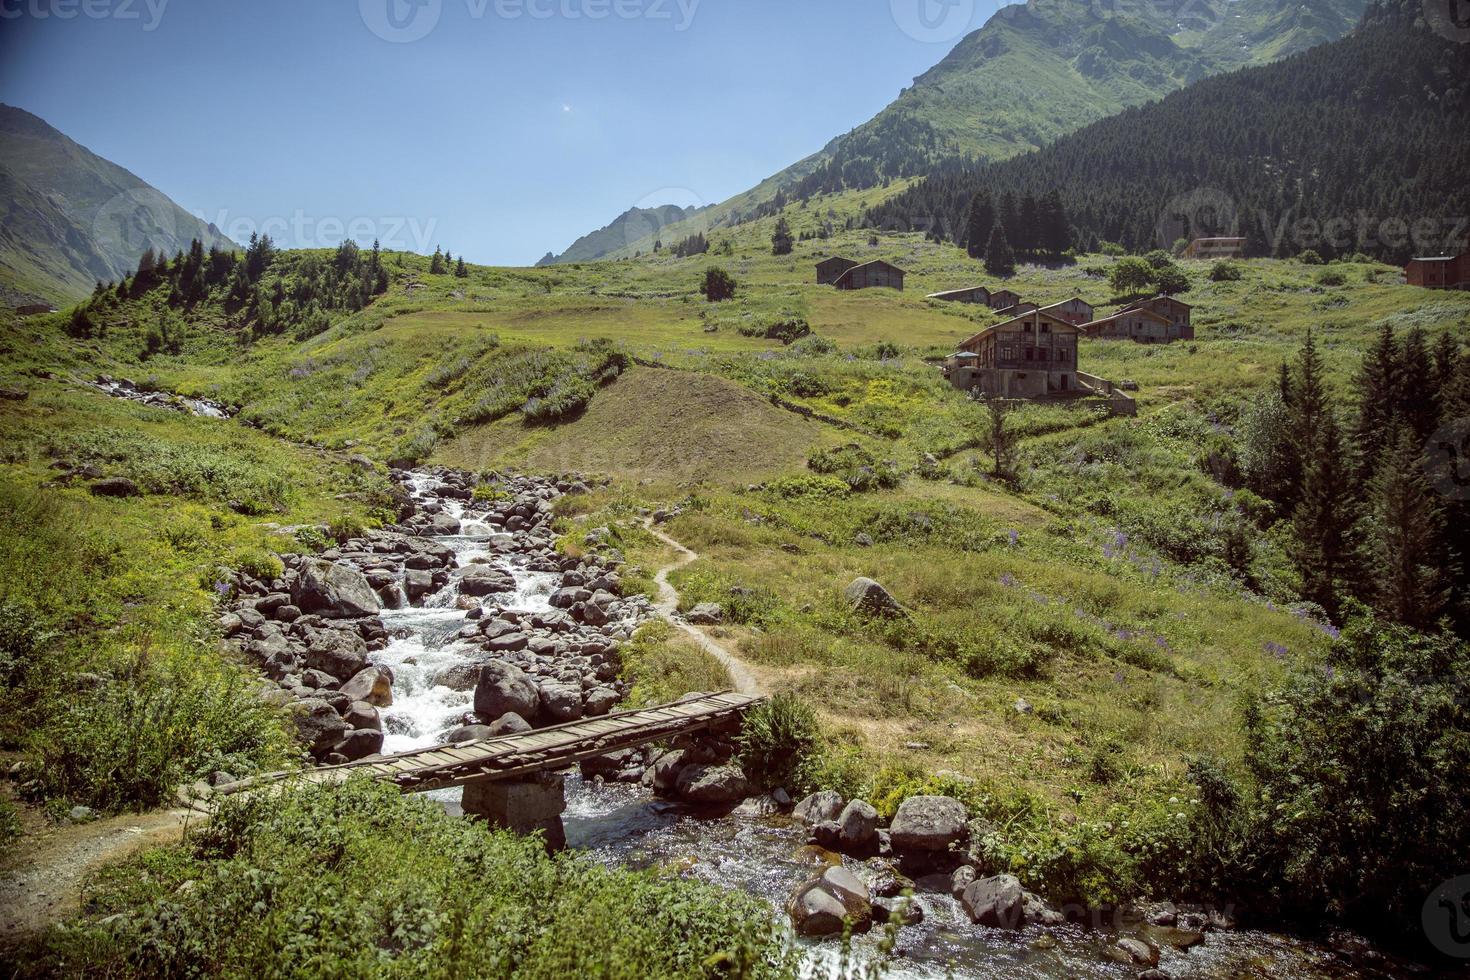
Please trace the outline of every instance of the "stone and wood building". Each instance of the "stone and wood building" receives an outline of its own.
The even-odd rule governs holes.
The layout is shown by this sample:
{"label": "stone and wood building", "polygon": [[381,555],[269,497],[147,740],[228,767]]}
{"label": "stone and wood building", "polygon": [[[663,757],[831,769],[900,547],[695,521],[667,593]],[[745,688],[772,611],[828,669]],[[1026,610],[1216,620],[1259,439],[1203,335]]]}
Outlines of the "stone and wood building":
{"label": "stone and wood building", "polygon": [[1470,289],[1470,253],[1454,256],[1422,257],[1412,259],[1404,268],[1407,284],[1432,289]]}
{"label": "stone and wood building", "polygon": [[870,288],[892,288],[900,291],[904,290],[905,271],[894,265],[883,260],[875,260],[849,268],[834,280],[833,285],[840,290],[856,290]]}
{"label": "stone and wood building", "polygon": [[991,326],[963,342],[945,364],[945,375],[955,387],[991,396],[1006,398],[1033,398],[1056,394],[1082,391],[1077,380],[1078,327],[1062,318],[1037,310]]}
{"label": "stone and wood building", "polygon": [[1008,309],[1015,306],[1021,302],[1022,298],[1018,293],[1005,289],[991,291],[989,303],[991,308],[998,311]]}
{"label": "stone and wood building", "polygon": [[1091,322],[1096,318],[1094,306],[1078,297],[1074,297],[1065,301],[1042,308],[1042,311],[1061,318],[1078,326]]}
{"label": "stone and wood building", "polygon": [[1113,315],[1082,324],[1081,329],[1089,338],[1131,340],[1137,343],[1152,344],[1194,339],[1195,335],[1191,322],[1192,307],[1172,297],[1162,295],[1125,307]]}

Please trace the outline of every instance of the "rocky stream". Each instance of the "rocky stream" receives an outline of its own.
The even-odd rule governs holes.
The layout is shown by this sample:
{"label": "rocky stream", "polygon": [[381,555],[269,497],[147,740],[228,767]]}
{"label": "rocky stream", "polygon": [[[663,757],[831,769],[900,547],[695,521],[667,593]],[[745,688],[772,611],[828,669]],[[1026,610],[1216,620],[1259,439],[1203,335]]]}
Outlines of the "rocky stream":
{"label": "rocky stream", "polygon": [[[293,710],[314,762],[332,764],[453,741],[491,737],[615,711],[629,693],[620,675],[620,648],[656,611],[646,597],[621,595],[622,556],[591,533],[582,559],[555,550],[551,506],[558,497],[588,489],[579,478],[480,477],[435,469],[393,472],[401,492],[399,522],[311,557],[286,556],[282,577],[266,583],[242,574],[236,582],[238,597],[221,623],[229,643],[267,677],[260,696]],[[736,746],[729,737],[701,736],[656,751],[631,750],[585,764],[566,783],[565,843],[605,863],[663,869],[762,896],[808,951],[813,968],[836,961],[840,945],[828,935],[844,914],[881,922],[895,911],[904,918],[887,971],[893,977],[1329,977],[1393,975],[1385,959],[1361,943],[1323,944],[1235,927],[1225,912],[1161,905],[1124,916],[1052,908],[1008,877],[980,878],[964,855],[969,816],[957,801],[933,797],[908,802],[886,828],[868,804],[821,793],[797,804],[782,793],[755,797],[732,758]],[[858,959],[877,957],[881,928],[855,939]],[[459,813],[459,790],[434,794],[450,812]]]}

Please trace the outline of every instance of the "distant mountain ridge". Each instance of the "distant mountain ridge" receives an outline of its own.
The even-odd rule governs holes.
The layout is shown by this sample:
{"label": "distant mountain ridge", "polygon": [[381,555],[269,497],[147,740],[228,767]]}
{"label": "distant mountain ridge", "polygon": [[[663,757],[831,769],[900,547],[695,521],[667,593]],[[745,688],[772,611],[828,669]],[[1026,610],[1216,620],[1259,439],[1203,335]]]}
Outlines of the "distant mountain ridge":
{"label": "distant mountain ridge", "polygon": [[685,220],[698,212],[696,207],[685,208],[675,205],[665,205],[651,208],[634,207],[625,212],[608,225],[578,239],[560,255],[550,253],[537,262],[538,267],[592,260],[625,248],[634,243],[646,240],[655,241],[661,229]]}
{"label": "distant mountain ridge", "polygon": [[[788,201],[878,186],[892,180],[925,176],[940,164],[957,160],[1000,160],[1038,149],[1095,121],[1168,94],[1202,78],[1251,65],[1266,63],[1346,35],[1360,20],[1368,0],[1035,0],[1003,8],[868,122],[830,141],[823,149],[680,226],[664,229],[665,240],[760,218],[780,210]],[[651,240],[635,240],[624,247],[588,257],[621,258],[650,248]]]}
{"label": "distant mountain ridge", "polygon": [[0,103],[0,300],[11,302],[41,299],[59,303],[87,295],[98,281],[116,280],[133,271],[145,249],[161,250],[170,255],[187,248],[196,237],[207,247],[236,248],[216,227],[199,220],[133,173],[87,150],[32,113]]}

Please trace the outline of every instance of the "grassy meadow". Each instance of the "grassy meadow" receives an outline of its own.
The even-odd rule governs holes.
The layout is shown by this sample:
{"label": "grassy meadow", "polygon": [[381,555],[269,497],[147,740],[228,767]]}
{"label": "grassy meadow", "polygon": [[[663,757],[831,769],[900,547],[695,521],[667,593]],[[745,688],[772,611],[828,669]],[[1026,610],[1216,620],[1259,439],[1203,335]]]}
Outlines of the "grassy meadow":
{"label": "grassy meadow", "polygon": [[[999,862],[1034,883],[1097,901],[1149,889],[1172,846],[1167,823],[1191,791],[1184,770],[1201,756],[1238,766],[1242,752],[1240,701],[1324,654],[1334,630],[1295,600],[1296,582],[1263,500],[1218,482],[1211,458],[1229,452],[1237,418],[1314,330],[1333,386],[1346,394],[1361,354],[1383,323],[1467,337],[1470,297],[1405,287],[1397,269],[1369,263],[1240,262],[1240,281],[1212,283],[1207,262],[1185,262],[1198,340],[1164,347],[1084,340],[1079,365],[1085,372],[1140,384],[1138,419],[1107,419],[1084,409],[1029,405],[1009,417],[1020,440],[1015,481],[992,479],[982,409],[942,380],[936,361],[997,318],[987,309],[928,301],[926,293],[991,281],[961,250],[916,236],[847,232],[799,243],[793,256],[770,255],[771,219],[712,234],[713,253],[679,260],[668,254],[535,270],[471,267],[467,278],[429,275],[425,258],[389,255],[390,293],[313,336],[275,335],[244,344],[219,306],[181,315],[153,294],[112,307],[99,334],[77,341],[63,335],[65,316],[4,324],[0,384],[29,390],[27,401],[0,403],[5,450],[0,487],[37,516],[6,529],[5,591],[63,629],[62,654],[90,672],[144,647],[211,664],[209,570],[288,546],[275,527],[381,517],[383,480],[347,465],[347,452],[386,461],[613,475],[612,486],[560,508],[569,548],[591,527],[614,526],[641,586],[668,555],[638,527],[647,509],[680,507],[667,530],[703,557],[675,577],[688,603],[722,602],[730,621],[720,628],[771,690],[793,690],[817,707],[832,742],[816,780],[888,802],[927,786],[965,792],[1009,837]],[[1110,258],[1089,255],[1056,267],[1025,266],[1005,286],[1042,305],[1081,294],[1106,314],[1126,301],[1109,293]],[[101,372],[234,406],[245,423],[198,420],[111,400],[77,383]],[[671,683],[719,678],[690,648],[651,636],[632,659],[642,697],[655,701]],[[830,254],[889,259],[910,272],[907,291],[840,292],[814,284],[813,263]],[[881,580],[912,615],[881,624],[848,613],[840,592],[857,575]],[[145,496],[110,502],[57,482],[54,459],[136,479]],[[708,266],[724,267],[739,283],[734,301],[707,304],[699,287]],[[820,200],[787,214],[798,235],[838,213]],[[172,318],[174,346],[145,357],[145,333],[158,318]],[[41,749],[49,720],[10,740]],[[61,788],[57,798],[114,802],[106,793]],[[40,550],[57,569],[40,577],[27,556]],[[272,746],[235,749],[263,764]],[[73,554],[103,540],[107,556]]]}

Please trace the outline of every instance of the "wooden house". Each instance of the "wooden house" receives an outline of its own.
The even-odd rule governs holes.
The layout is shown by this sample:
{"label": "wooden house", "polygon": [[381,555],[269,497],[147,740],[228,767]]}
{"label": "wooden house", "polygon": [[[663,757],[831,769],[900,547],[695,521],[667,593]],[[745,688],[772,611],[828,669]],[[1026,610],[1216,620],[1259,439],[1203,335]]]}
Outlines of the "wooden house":
{"label": "wooden house", "polygon": [[1186,248],[1183,254],[1185,258],[1198,259],[1235,259],[1244,257],[1246,238],[1236,238],[1216,237],[1195,239]]}
{"label": "wooden house", "polygon": [[1164,317],[1170,324],[1169,340],[1194,340],[1195,334],[1192,324],[1192,306],[1171,296],[1161,295],[1127,306],[1124,310],[1148,310]]}
{"label": "wooden house", "polygon": [[1470,253],[1454,256],[1424,257],[1412,259],[1404,268],[1407,284],[1434,289],[1470,289]]}
{"label": "wooden house", "polygon": [[1078,297],[1074,298],[1042,308],[1042,311],[1061,318],[1079,326],[1095,320],[1095,307]]}
{"label": "wooden house", "polygon": [[1013,291],[1002,289],[991,292],[989,304],[993,310],[1007,310],[1021,302],[1021,296]]}
{"label": "wooden house", "polygon": [[994,310],[999,315],[1010,318],[1018,316],[1027,313],[1037,311],[1039,308],[1037,304],[1029,301],[1021,301],[1009,307]]}
{"label": "wooden house", "polygon": [[904,287],[905,271],[892,264],[882,260],[874,260],[860,265],[856,265],[842,273],[832,284],[837,288],[843,290],[853,290],[882,287],[891,288],[902,291]]}
{"label": "wooden house", "polygon": [[965,303],[990,306],[991,294],[989,290],[982,286],[973,286],[966,288],[951,290],[930,294],[927,298],[932,300],[961,303]]}
{"label": "wooden house", "polygon": [[1171,337],[1171,325],[1168,318],[1150,309],[1126,309],[1115,314],[1086,324],[1081,328],[1088,337],[1100,339],[1124,339],[1146,344],[1167,343],[1176,338]]}
{"label": "wooden house", "polygon": [[1085,390],[1077,380],[1078,327],[1059,317],[1037,310],[992,326],[965,341],[946,363],[945,372],[952,384],[964,390],[978,390],[987,395],[1011,398],[1027,398]]}
{"label": "wooden house", "polygon": [[841,256],[835,256],[824,260],[816,265],[817,283],[823,285],[831,285],[847,271],[857,266],[859,263]]}

